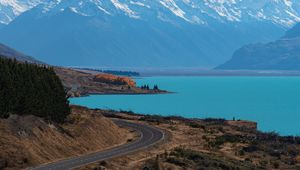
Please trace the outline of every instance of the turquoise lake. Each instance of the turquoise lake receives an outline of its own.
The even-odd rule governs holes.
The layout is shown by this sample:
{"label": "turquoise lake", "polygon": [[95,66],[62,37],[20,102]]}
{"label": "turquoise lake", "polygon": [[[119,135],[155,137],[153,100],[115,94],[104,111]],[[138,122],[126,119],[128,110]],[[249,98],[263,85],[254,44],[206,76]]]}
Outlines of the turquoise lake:
{"label": "turquoise lake", "polygon": [[90,108],[96,108],[120,110],[130,110],[138,113],[149,114],[172,115],[178,115],[190,118],[220,118],[231,119],[234,117],[237,119],[250,120],[258,122],[259,130],[266,131],[274,131],[284,135],[300,135],[300,77],[191,77],[177,77],[149,77],[136,79],[138,85],[148,84],[152,87],[155,83],[162,89],[174,92],[173,94],[151,95],[94,95],[86,97],[76,98],[69,99],[71,103],[86,106]]}

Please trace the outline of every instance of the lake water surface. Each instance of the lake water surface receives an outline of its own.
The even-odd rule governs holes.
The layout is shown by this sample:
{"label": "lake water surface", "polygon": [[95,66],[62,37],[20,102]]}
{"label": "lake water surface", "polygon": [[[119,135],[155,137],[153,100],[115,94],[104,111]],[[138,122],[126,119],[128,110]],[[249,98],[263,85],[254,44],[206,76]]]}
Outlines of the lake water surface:
{"label": "lake water surface", "polygon": [[94,95],[86,97],[76,98],[69,99],[71,103],[86,106],[91,108],[114,109],[130,110],[138,113],[168,115],[178,115],[190,118],[222,118],[231,119],[234,117],[237,119],[252,120],[258,122],[260,131],[276,131],[283,135],[300,135],[300,77],[177,77],[149,77],[136,80],[139,85],[148,84],[152,86],[156,83],[161,89],[165,89],[176,93],[172,94],[154,95]]}

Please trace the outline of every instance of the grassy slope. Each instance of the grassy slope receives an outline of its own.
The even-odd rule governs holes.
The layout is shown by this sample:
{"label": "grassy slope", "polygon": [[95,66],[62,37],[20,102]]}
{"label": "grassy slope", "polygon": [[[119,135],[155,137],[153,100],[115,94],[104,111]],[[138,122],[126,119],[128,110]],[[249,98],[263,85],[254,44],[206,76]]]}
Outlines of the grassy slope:
{"label": "grassy slope", "polygon": [[48,124],[41,119],[33,116],[19,117],[21,116],[14,116],[7,119],[0,119],[0,169],[7,167],[14,169],[24,168],[29,166],[33,166],[67,157],[83,154],[112,147],[126,142],[128,133],[127,130],[118,127],[108,119],[99,114],[92,113],[87,109],[79,107],[72,107],[72,113],[68,118],[68,122],[61,125]]}

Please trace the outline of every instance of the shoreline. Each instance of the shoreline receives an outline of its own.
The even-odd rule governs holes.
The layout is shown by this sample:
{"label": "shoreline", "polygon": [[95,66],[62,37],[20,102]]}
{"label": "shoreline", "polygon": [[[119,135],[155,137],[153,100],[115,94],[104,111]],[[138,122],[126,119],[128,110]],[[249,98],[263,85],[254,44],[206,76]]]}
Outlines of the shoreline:
{"label": "shoreline", "polygon": [[[299,108],[294,101],[299,98],[297,87],[300,82],[297,77],[285,78],[259,78],[229,78],[197,78],[156,77],[152,78],[143,78],[145,80],[137,81],[139,85],[144,83],[152,85],[156,82],[164,89],[169,89],[178,93],[165,93],[165,96],[153,94],[142,94],[114,93],[104,94],[92,93],[89,95],[99,95],[99,97],[95,96],[78,100],[74,99],[70,100],[77,104],[81,104],[95,108],[132,110],[136,112],[147,114],[174,115],[182,115],[188,118],[205,118],[210,117],[231,119],[234,118],[259,122],[259,129],[265,132],[270,132],[274,131],[284,136],[293,135],[299,136],[297,121],[296,119],[285,119],[285,115],[290,115],[296,118],[298,117],[296,112]],[[280,119],[269,119],[271,115],[278,117]],[[273,93],[277,90],[278,95]]]}
{"label": "shoreline", "polygon": [[108,92],[110,93],[102,92],[97,92],[82,94],[79,96],[72,96],[69,98],[89,97],[87,96],[98,95],[104,95],[102,96],[107,95],[134,95],[132,96],[139,95],[157,95],[170,94],[174,94],[177,92],[162,91],[160,92],[156,92],[144,93],[136,92],[138,93],[132,92]]}
{"label": "shoreline", "polygon": [[[251,126],[252,128],[255,127],[256,131],[263,133],[274,133],[281,137],[300,137],[300,135],[283,135],[275,131],[265,131],[258,129],[259,125],[258,122],[250,120],[242,119],[233,120],[222,118],[215,117],[197,118],[190,118],[182,116],[174,115],[167,115],[165,116],[157,114],[146,114],[138,113],[128,110],[129,111],[125,110],[119,109],[121,110],[108,109],[94,108],[96,109],[88,108],[91,110],[104,112],[102,113],[105,117],[125,119],[121,115],[121,117],[117,114],[115,113],[118,113],[130,116],[146,117],[150,117],[154,119],[165,119],[170,120],[191,122],[196,121],[211,121],[226,122],[230,122],[232,125],[241,123],[242,124],[246,124],[246,126]],[[85,107],[87,106],[82,106]]]}

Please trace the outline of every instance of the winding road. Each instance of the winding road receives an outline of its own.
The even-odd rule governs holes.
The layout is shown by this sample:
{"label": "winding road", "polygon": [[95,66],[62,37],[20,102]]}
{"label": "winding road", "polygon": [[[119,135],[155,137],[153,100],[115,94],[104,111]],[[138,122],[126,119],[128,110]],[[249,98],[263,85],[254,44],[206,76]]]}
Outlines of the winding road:
{"label": "winding road", "polygon": [[140,138],[139,138],[133,142],[123,145],[107,150],[89,154],[76,157],[58,161],[53,163],[47,164],[42,165],[31,169],[34,170],[64,170],[71,169],[82,166],[99,161],[108,159],[119,156],[122,156],[139,150],[147,148],[155,144],[164,139],[164,132],[154,127],[146,125],[134,123],[116,119],[117,120],[113,120],[117,125],[123,127],[127,127],[135,130],[140,134]]}

